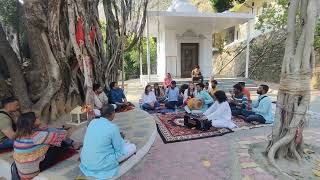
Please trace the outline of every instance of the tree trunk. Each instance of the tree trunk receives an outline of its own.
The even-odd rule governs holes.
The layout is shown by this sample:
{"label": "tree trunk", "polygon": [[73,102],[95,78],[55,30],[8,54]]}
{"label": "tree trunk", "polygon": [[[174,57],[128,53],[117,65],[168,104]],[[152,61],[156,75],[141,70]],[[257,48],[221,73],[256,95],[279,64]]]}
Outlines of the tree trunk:
{"label": "tree trunk", "polygon": [[6,35],[2,26],[1,24],[0,26],[0,56],[4,57],[4,59],[10,75],[12,83],[12,87],[15,95],[19,100],[21,104],[21,106],[23,110],[29,108],[31,104],[31,102],[28,95],[28,91],[23,74],[20,67],[19,60],[16,54],[9,43],[6,38]]}
{"label": "tree trunk", "polygon": [[[277,106],[274,127],[273,126],[272,138],[267,149],[268,157],[271,164],[280,170],[280,168],[276,165],[275,158],[281,159],[283,158],[296,160],[301,162],[303,141],[302,133],[306,119],[306,114],[309,106],[310,98],[310,81],[312,73],[312,68],[314,60],[313,41],[314,43],[314,34],[318,11],[319,3],[317,0],[307,0],[303,3],[299,0],[291,0],[288,13],[287,36],[285,51],[282,68],[280,87],[278,93]],[[296,41],[296,15],[299,10],[299,2],[300,4],[301,8],[301,34],[299,34],[298,41]]]}

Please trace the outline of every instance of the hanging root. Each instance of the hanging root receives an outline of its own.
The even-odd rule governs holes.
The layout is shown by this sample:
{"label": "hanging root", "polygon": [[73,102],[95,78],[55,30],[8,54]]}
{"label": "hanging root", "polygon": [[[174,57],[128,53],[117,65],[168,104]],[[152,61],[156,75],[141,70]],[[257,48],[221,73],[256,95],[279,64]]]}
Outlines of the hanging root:
{"label": "hanging root", "polygon": [[275,155],[277,151],[278,151],[280,147],[284,145],[289,143],[295,136],[295,134],[294,133],[290,133],[286,135],[278,141],[274,143],[272,147],[270,149],[267,155],[268,156],[268,160],[270,164],[280,172],[289,176],[287,173],[280,169],[278,165],[276,164],[275,159]]}

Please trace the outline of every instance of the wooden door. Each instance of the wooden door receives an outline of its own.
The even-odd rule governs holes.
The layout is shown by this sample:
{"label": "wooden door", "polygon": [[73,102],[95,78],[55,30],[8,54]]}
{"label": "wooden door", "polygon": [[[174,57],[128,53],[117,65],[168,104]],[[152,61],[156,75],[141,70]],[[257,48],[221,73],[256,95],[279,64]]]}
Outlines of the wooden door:
{"label": "wooden door", "polygon": [[183,78],[187,78],[191,77],[191,72],[196,65],[198,65],[199,49],[199,44],[197,43],[181,43],[181,77]]}

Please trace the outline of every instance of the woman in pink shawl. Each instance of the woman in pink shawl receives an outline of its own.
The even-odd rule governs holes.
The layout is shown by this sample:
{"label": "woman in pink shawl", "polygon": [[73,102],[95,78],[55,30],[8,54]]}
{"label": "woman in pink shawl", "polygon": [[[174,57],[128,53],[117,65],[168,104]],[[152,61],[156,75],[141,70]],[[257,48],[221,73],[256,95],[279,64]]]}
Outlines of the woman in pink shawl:
{"label": "woman in pink shawl", "polygon": [[170,73],[167,73],[166,78],[164,80],[163,84],[164,88],[168,88],[171,87],[172,78]]}

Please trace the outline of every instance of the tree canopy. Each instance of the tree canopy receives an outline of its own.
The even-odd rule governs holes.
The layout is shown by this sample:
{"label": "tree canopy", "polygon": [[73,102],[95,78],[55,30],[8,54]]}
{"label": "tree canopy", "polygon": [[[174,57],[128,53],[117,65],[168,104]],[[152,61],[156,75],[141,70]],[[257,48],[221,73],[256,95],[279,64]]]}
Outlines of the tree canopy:
{"label": "tree canopy", "polygon": [[213,8],[214,9],[218,12],[223,12],[232,8],[233,6],[234,8],[234,5],[243,3],[246,1],[244,0],[210,0],[211,3]]}

